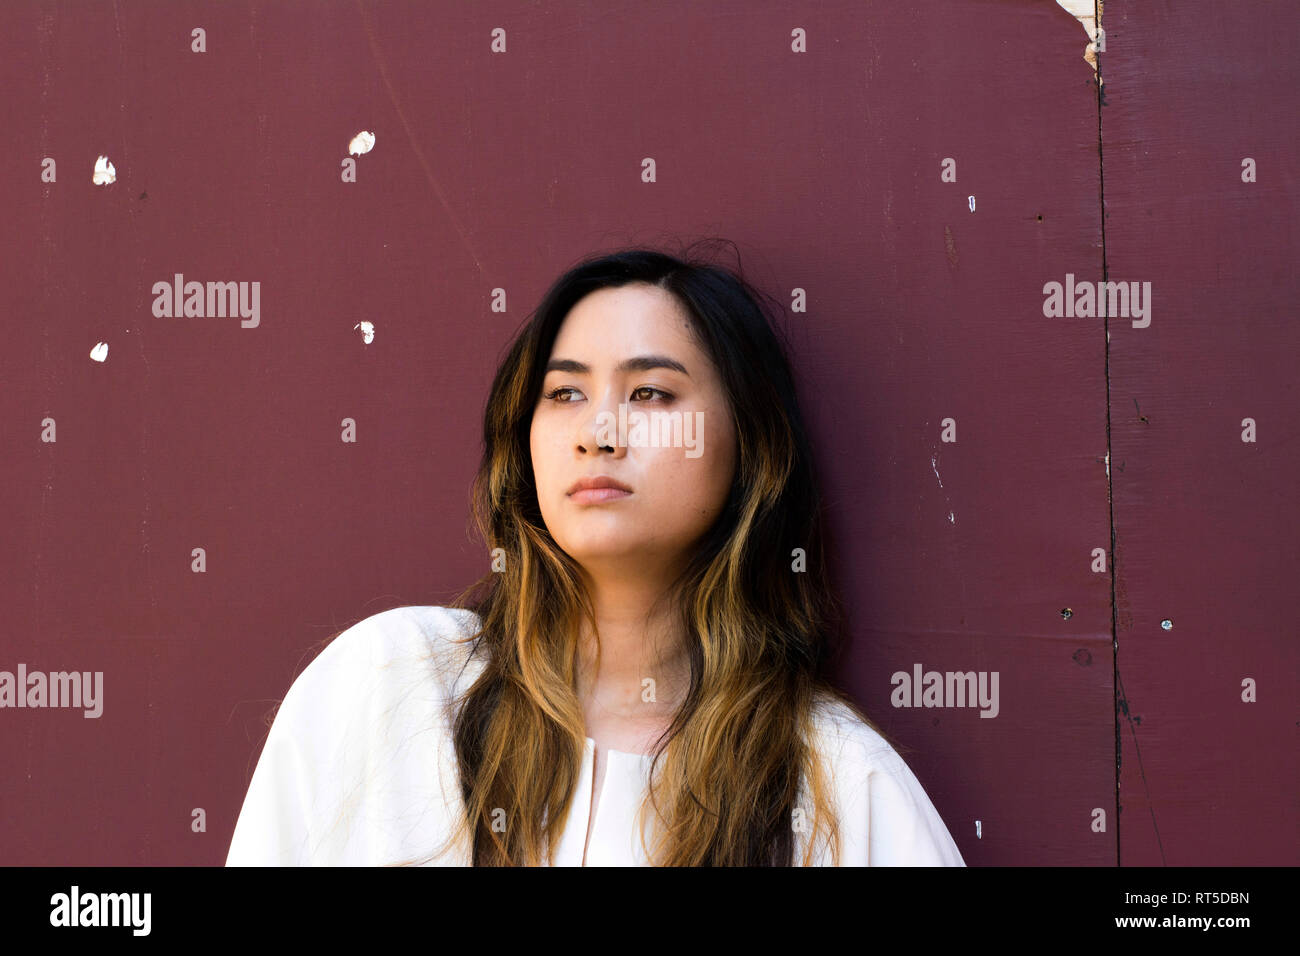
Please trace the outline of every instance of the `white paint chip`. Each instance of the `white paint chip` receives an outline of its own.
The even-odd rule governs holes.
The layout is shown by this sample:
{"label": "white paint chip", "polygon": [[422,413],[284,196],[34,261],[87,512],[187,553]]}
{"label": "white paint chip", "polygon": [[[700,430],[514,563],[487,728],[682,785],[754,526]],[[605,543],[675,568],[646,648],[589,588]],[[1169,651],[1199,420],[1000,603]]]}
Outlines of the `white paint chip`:
{"label": "white paint chip", "polygon": [[109,346],[103,342],[98,342],[92,349],[89,354],[91,359],[98,362],[102,362],[106,361]]}
{"label": "white paint chip", "polygon": [[367,131],[361,131],[353,137],[349,144],[349,155],[362,155],[371,151],[375,143],[375,134]]}
{"label": "white paint chip", "polygon": [[[1085,50],[1083,57],[1091,66],[1097,72],[1097,42],[1098,34],[1097,25],[1103,15],[1100,1],[1094,9],[1094,0],[1057,0],[1059,5],[1078,20],[1085,30],[1089,38],[1089,43],[1085,45]],[[1104,53],[1104,39],[1102,45]]]}
{"label": "white paint chip", "polygon": [[97,158],[92,179],[93,184],[98,185],[110,184],[116,181],[115,168],[112,163],[108,161],[108,157],[102,155]]}
{"label": "white paint chip", "polygon": [[354,326],[354,329],[361,329],[364,343],[369,344],[373,342],[374,336],[374,324],[368,321],[363,321]]}

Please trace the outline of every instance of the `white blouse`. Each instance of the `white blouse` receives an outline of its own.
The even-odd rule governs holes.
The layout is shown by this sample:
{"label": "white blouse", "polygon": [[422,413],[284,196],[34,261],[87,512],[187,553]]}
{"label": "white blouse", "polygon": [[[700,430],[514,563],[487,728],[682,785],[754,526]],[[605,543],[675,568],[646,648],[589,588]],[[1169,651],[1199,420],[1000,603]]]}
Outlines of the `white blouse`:
{"label": "white blouse", "polygon": [[[468,643],[453,643],[472,634],[477,623],[472,611],[438,606],[407,606],[375,614],[350,627],[330,643],[292,683],[276,715],[238,817],[226,865],[377,865],[420,860],[450,837],[463,811],[452,733],[454,701],[479,675],[484,663]],[[882,737],[840,704],[819,706],[816,719],[822,752],[828,754],[840,831],[842,865],[965,866],[962,856],[922,786],[898,754]],[[587,738],[577,790],[559,843],[547,864],[578,867],[584,865],[647,865],[635,817],[649,782],[651,757],[608,749],[601,791],[592,799],[595,741]],[[430,865],[470,865],[470,850],[463,840]],[[796,834],[796,853],[802,851],[809,837]],[[829,852],[823,849],[816,862],[829,865]],[[656,826],[650,808],[646,827]]]}

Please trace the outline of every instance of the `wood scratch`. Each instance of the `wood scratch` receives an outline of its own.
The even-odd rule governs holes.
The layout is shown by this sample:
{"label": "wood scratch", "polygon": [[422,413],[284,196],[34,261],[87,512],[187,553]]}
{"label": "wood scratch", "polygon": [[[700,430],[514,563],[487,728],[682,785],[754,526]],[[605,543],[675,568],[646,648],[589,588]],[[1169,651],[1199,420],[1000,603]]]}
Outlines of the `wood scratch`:
{"label": "wood scratch", "polygon": [[1127,722],[1131,733],[1137,761],[1139,775],[1142,781],[1144,788],[1160,855],[1162,865],[1168,866],[1156,819],[1154,803],[1151,799],[1151,793],[1142,762],[1136,731],[1137,722],[1130,713],[1127,696],[1123,688],[1122,680],[1116,667],[1117,713],[1122,713]]}
{"label": "wood scratch", "polygon": [[430,185],[454,227],[464,247],[474,261],[481,275],[486,278],[482,264],[473,249],[466,233],[447,202],[425,155],[398,100],[390,80],[385,59],[380,50],[362,0],[356,0],[371,51],[387,93],[408,137],[410,143],[424,171]]}

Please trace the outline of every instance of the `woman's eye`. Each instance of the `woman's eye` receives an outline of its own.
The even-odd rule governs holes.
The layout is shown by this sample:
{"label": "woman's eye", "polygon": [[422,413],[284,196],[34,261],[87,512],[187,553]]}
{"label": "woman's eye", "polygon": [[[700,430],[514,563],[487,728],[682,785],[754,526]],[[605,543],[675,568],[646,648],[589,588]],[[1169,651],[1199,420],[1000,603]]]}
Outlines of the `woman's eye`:
{"label": "woman's eye", "polygon": [[565,392],[574,391],[568,387],[558,387],[545,394],[544,398],[548,400],[557,400],[555,396]]}
{"label": "woman's eye", "polygon": [[643,386],[633,391],[633,396],[640,392],[650,392],[660,396],[664,401],[671,400],[672,396],[668,393],[656,388],[648,386]]}

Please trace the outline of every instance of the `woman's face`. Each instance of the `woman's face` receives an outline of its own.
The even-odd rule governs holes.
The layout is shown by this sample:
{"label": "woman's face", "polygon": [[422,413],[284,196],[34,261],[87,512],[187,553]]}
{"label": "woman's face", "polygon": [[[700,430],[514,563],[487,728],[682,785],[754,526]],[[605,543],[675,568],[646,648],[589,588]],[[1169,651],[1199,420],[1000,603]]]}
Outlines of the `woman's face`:
{"label": "woman's face", "polygon": [[[736,443],[730,410],[717,370],[692,339],[687,316],[673,295],[655,286],[639,283],[590,292],[570,310],[557,335],[531,422],[530,447],[541,514],[555,542],[588,572],[673,576],[724,507],[735,469]],[[571,493],[575,482],[606,475],[630,491]]]}

